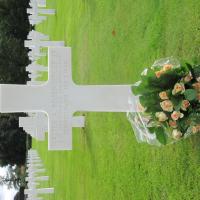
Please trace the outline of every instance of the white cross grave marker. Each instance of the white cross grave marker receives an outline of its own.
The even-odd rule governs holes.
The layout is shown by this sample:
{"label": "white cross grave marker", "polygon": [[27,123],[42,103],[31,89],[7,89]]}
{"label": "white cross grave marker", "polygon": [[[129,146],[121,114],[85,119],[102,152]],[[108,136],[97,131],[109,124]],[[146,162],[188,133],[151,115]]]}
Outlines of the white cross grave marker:
{"label": "white cross grave marker", "polygon": [[35,41],[42,40],[49,40],[49,36],[34,30],[30,31],[27,37],[29,40],[37,40]]}
{"label": "white cross grave marker", "polygon": [[42,71],[47,72],[48,71],[48,67],[46,67],[42,65],[37,64],[37,62],[34,62],[30,64],[26,67],[26,71],[29,72],[33,73],[32,72]]}
{"label": "white cross grave marker", "polygon": [[36,25],[42,22],[47,19],[47,16],[42,16],[30,15],[28,16],[30,24],[32,25]]}
{"label": "white cross grave marker", "polygon": [[49,65],[48,82],[45,84],[36,86],[4,84],[0,86],[1,97],[0,112],[6,113],[21,112],[45,112],[48,116],[48,146],[49,150],[72,150],[72,140],[73,114],[78,111],[95,112],[126,112],[131,110],[128,101],[129,97],[138,98],[133,96],[131,89],[131,85],[78,85],[74,83],[72,79],[71,58],[71,48],[65,47],[53,47],[55,48],[50,48],[48,53]]}
{"label": "white cross grave marker", "polygon": [[29,4],[31,8],[27,8],[27,13],[30,14],[37,16],[39,16],[39,14],[50,15],[54,15],[55,13],[55,9],[54,9],[38,8],[38,6],[37,1],[30,1]]}

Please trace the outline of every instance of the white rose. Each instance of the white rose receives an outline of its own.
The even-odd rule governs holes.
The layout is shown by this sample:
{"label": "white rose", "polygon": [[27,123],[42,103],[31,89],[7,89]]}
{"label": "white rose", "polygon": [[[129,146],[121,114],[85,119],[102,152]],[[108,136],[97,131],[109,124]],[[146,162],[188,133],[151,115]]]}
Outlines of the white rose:
{"label": "white rose", "polygon": [[196,81],[200,82],[200,77],[199,77],[195,79],[198,80]]}
{"label": "white rose", "polygon": [[173,110],[173,105],[171,101],[170,100],[166,100],[162,102],[161,101],[160,105],[163,110],[168,112],[172,112]]}
{"label": "white rose", "polygon": [[172,135],[173,139],[177,140],[181,138],[183,134],[182,134],[179,130],[175,129],[172,131]]}
{"label": "white rose", "polygon": [[167,92],[165,91],[159,93],[159,97],[163,100],[167,100],[168,98]]}
{"label": "white rose", "polygon": [[167,115],[163,112],[156,112],[155,116],[157,117],[160,122],[163,122],[167,120],[168,119]]}
{"label": "white rose", "polygon": [[175,121],[179,119],[179,118],[183,118],[184,116],[184,114],[178,111],[174,111],[171,115],[171,118]]}
{"label": "white rose", "polygon": [[199,93],[200,91],[200,82],[196,82],[198,83],[195,83],[192,85],[194,89],[198,91]]}
{"label": "white rose", "polygon": [[187,100],[183,100],[182,102],[181,109],[184,111],[186,111],[189,106],[190,106],[190,102]]}
{"label": "white rose", "polygon": [[166,64],[164,65],[163,66],[163,70],[166,71],[171,70],[173,66],[172,64]]}
{"label": "white rose", "polygon": [[174,85],[174,89],[172,91],[173,96],[174,95],[178,93],[179,93],[183,94],[185,91],[185,87],[183,83],[177,83]]}
{"label": "white rose", "polygon": [[193,78],[191,73],[188,74],[188,75],[183,78],[183,81],[186,83],[190,82]]}

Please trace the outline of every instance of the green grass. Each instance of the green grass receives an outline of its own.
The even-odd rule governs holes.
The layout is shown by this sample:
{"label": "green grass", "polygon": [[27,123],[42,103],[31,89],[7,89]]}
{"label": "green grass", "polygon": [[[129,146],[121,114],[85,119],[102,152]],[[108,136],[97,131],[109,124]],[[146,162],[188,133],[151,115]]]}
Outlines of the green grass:
{"label": "green grass", "polygon": [[[77,84],[115,84],[134,83],[138,78],[143,68],[150,65],[158,58],[172,56],[190,61],[195,58],[199,60],[200,46],[200,0],[194,0],[86,0],[48,0],[48,8],[56,8],[57,12],[56,16],[50,16],[47,21],[37,27],[38,30],[49,35],[52,40],[64,40],[68,46],[72,47],[73,65],[73,78]],[[46,199],[61,200],[188,200],[196,200],[200,198],[200,136],[195,136],[179,143],[162,148],[153,147],[146,144],[138,144],[125,114],[115,113],[86,113],[86,129],[73,129],[73,151],[65,152],[47,152],[47,142],[33,142],[34,148],[38,149],[50,177],[49,185],[55,187],[55,194]],[[46,64],[46,58],[39,61]],[[44,74],[43,78],[48,77]]]}

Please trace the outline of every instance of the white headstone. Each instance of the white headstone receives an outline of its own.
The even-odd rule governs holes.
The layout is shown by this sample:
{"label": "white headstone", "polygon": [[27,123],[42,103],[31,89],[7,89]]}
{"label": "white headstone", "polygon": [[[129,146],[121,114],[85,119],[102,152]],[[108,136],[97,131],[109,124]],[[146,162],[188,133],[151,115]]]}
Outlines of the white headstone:
{"label": "white headstone", "polygon": [[0,85],[1,97],[0,111],[4,113],[15,112],[45,112],[48,116],[48,128],[49,150],[68,150],[72,149],[72,128],[73,114],[78,111],[95,112],[126,112],[130,110],[128,99],[133,95],[131,91],[131,85],[76,85],[72,80],[71,57],[71,48],[63,47],[57,47],[55,48],[49,48],[49,66],[48,81],[46,84],[38,86],[16,85]]}

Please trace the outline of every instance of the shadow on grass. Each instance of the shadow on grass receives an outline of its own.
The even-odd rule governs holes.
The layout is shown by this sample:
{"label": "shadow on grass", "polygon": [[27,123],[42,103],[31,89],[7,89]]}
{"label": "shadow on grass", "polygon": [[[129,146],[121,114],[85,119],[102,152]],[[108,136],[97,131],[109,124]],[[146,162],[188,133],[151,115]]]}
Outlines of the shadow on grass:
{"label": "shadow on grass", "polygon": [[92,138],[90,133],[90,129],[91,130],[87,120],[87,115],[86,113],[82,114],[86,117],[85,125],[85,129],[84,127],[82,133],[83,133],[83,137],[84,137],[86,143],[86,147],[89,153],[91,164],[93,172],[93,174],[95,174],[97,167],[96,169],[97,164],[96,163],[96,159],[95,150],[92,144]]}

